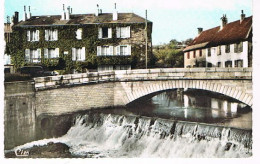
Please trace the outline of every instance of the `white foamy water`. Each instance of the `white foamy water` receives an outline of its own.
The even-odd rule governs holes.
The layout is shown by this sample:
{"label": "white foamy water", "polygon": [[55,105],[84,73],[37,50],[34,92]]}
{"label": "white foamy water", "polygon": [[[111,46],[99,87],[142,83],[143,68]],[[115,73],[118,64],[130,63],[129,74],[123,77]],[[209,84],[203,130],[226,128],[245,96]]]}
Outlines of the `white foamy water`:
{"label": "white foamy water", "polygon": [[78,156],[98,158],[101,157],[166,157],[164,158],[178,157],[248,157],[252,155],[252,138],[251,131],[247,131],[243,130],[226,128],[195,123],[181,122],[175,122],[171,120],[159,119],[154,119],[146,117],[125,116],[106,114],[87,114],[76,118],[74,126],[71,127],[67,134],[59,138],[46,139],[32,142],[18,147],[16,148],[26,148],[31,147],[34,145],[45,145],[49,142],[59,142],[67,144],[70,148],[71,153]]}

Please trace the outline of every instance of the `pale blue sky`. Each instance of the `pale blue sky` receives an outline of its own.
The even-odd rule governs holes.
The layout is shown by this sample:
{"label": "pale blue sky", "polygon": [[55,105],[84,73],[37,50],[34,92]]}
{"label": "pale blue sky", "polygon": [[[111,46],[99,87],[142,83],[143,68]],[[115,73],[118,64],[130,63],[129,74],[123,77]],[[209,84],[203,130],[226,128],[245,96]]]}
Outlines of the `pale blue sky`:
{"label": "pale blue sky", "polygon": [[93,13],[96,11],[96,4],[98,4],[105,14],[105,12],[113,12],[114,3],[117,2],[117,8],[119,12],[133,12],[141,16],[145,17],[145,9],[148,9],[148,19],[153,22],[153,45],[167,43],[172,39],[176,39],[180,41],[189,38],[194,38],[197,34],[197,27],[201,27],[205,30],[220,25],[220,17],[224,14],[226,14],[229,22],[231,22],[239,19],[242,8],[247,17],[252,15],[252,0],[159,0],[161,1],[155,0],[43,0],[5,0],[5,12],[4,16],[12,16],[15,11],[19,11],[20,15],[19,15],[22,20],[23,6],[31,6],[32,15],[45,15],[60,14],[62,11],[62,4],[64,3],[72,7],[75,14]]}

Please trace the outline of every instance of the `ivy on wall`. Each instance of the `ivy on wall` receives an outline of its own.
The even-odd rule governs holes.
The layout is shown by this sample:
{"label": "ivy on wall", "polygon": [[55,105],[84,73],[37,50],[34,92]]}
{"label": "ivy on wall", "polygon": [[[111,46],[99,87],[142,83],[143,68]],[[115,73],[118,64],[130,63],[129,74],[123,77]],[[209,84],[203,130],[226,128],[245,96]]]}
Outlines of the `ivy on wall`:
{"label": "ivy on wall", "polygon": [[[129,24],[123,23],[125,24],[101,24],[79,25],[53,26],[31,26],[27,27],[13,26],[13,32],[11,36],[11,42],[7,44],[6,49],[11,56],[12,60],[12,65],[13,63],[16,69],[22,66],[29,65],[34,65],[31,63],[25,63],[25,49],[34,49],[41,48],[41,65],[50,69],[64,69],[66,73],[70,73],[72,69],[76,69],[77,71],[81,71],[85,68],[95,68],[99,65],[113,65],[117,64],[120,65],[131,64],[133,68],[144,68],[145,66],[144,62],[145,48],[145,42],[140,38],[134,38],[135,42],[133,43],[131,40],[131,56],[97,56],[97,46],[104,45],[109,45],[118,46],[123,39],[121,38],[116,38],[116,27],[122,27],[130,25],[132,33],[136,33],[139,31],[144,29],[145,27],[144,23]],[[86,50],[85,55],[85,61],[72,61],[72,48],[80,48],[84,46]],[[108,39],[98,39],[98,27],[112,27],[112,38]],[[59,59],[44,59],[44,48],[59,48]],[[44,31],[47,29],[58,29],[58,41],[45,41]],[[31,29],[40,30],[39,36],[40,40],[35,42],[31,42],[27,41],[27,30]],[[79,27],[83,29],[81,41],[76,39],[76,31]],[[148,43],[151,42],[152,23],[148,22]],[[148,58],[151,65],[152,53],[151,55],[152,50],[150,46],[148,49]],[[66,50],[67,54],[64,53]]]}

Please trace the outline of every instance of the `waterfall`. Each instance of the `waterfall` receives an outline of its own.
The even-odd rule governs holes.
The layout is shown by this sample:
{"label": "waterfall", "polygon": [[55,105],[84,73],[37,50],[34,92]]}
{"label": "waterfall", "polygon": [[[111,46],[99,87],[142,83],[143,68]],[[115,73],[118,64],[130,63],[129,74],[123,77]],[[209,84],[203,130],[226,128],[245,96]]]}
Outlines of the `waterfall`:
{"label": "waterfall", "polygon": [[117,115],[109,114],[88,114],[77,117],[74,125],[62,138],[71,148],[70,150],[73,154],[81,156],[98,157],[250,157],[252,154],[252,131],[210,125],[199,123],[195,123],[182,121],[178,121],[155,118]]}
{"label": "waterfall", "polygon": [[180,157],[218,157],[222,158],[227,157],[248,157],[252,156],[252,131],[211,125],[201,123],[178,121],[167,119],[155,118],[140,116],[128,116],[111,114],[97,113],[90,113],[79,115],[74,119],[74,124],[64,136],[57,138],[47,139],[36,141],[18,147],[20,148],[27,147],[31,147],[34,145],[45,145],[49,142],[59,142],[64,143],[70,147],[70,152],[74,155],[80,157],[100,158],[107,157],[161,157],[165,158]]}

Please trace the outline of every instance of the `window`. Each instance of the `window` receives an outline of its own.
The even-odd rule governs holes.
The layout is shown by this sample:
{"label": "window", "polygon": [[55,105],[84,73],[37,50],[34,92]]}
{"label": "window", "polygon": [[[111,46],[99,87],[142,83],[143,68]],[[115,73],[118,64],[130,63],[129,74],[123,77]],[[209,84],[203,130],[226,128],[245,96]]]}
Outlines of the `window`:
{"label": "window", "polygon": [[127,55],[127,46],[120,46],[120,55]]}
{"label": "window", "polygon": [[240,43],[235,43],[234,46],[234,52],[237,53],[243,52],[243,42],[238,42]]}
{"label": "window", "polygon": [[243,60],[235,60],[235,67],[243,67]]}
{"label": "window", "polygon": [[211,48],[209,48],[207,49],[208,53],[209,58],[211,55]]}
{"label": "window", "polygon": [[232,67],[232,61],[226,61],[225,63],[225,67]]}
{"label": "window", "polygon": [[218,62],[217,65],[217,67],[221,67],[221,62]]}
{"label": "window", "polygon": [[79,28],[76,32],[76,39],[81,40],[82,38],[82,28]]}
{"label": "window", "polygon": [[58,39],[58,30],[56,29],[54,30],[45,30],[45,40],[48,41],[57,41]]}
{"label": "window", "polygon": [[47,59],[59,58],[59,48],[45,48],[44,51],[44,58]]}
{"label": "window", "polygon": [[129,45],[118,45],[120,46],[116,46],[115,49],[115,54],[114,51],[114,47],[112,46],[97,46],[97,56],[105,56],[120,55],[124,56],[131,55],[131,46]]}
{"label": "window", "polygon": [[130,32],[131,34],[130,27],[131,26],[126,26],[128,27],[118,27],[116,28],[116,32],[117,38],[130,38]]}
{"label": "window", "polygon": [[39,30],[27,30],[27,41],[39,41]]}
{"label": "window", "polygon": [[98,33],[98,38],[112,38],[112,28],[104,27],[97,29],[99,30]]}
{"label": "window", "polygon": [[121,46],[117,46],[116,49],[116,55],[123,55],[124,56],[131,55],[131,46],[129,45],[119,45]]}
{"label": "window", "polygon": [[190,52],[187,52],[187,59],[190,59]]}
{"label": "window", "polygon": [[25,49],[25,62],[30,63],[37,63],[41,62],[41,49]]}
{"label": "window", "polygon": [[115,70],[131,70],[131,65],[116,65],[115,68]]}
{"label": "window", "polygon": [[207,63],[207,67],[212,67],[212,63]]}
{"label": "window", "polygon": [[106,71],[113,70],[113,65],[100,65],[102,66],[98,66],[98,71]]}
{"label": "window", "polygon": [[230,53],[230,44],[226,44],[228,45],[225,45],[225,53]]}
{"label": "window", "polygon": [[200,48],[199,53],[200,58],[202,55],[202,50]]}
{"label": "window", "polygon": [[112,46],[98,46],[97,49],[97,56],[109,56],[114,55],[113,51],[114,47]]}
{"label": "window", "polygon": [[221,55],[221,46],[218,46],[217,49],[217,55]]}
{"label": "window", "polygon": [[85,47],[81,47],[83,48],[72,48],[72,60],[75,61],[85,61]]}
{"label": "window", "polygon": [[196,51],[193,51],[193,58],[196,58]]}

